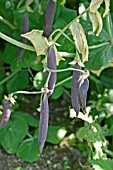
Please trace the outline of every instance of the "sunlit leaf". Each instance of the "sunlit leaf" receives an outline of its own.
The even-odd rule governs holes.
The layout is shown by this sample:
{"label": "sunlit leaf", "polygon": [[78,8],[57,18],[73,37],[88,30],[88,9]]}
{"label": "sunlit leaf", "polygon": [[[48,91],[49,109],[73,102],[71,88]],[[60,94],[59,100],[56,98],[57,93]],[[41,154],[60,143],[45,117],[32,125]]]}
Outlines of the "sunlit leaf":
{"label": "sunlit leaf", "polygon": [[94,13],[97,11],[101,4],[102,4],[103,0],[92,0],[90,4],[90,11]]}
{"label": "sunlit leaf", "polygon": [[92,34],[97,30],[96,36],[98,36],[102,30],[103,22],[102,24],[102,19],[100,14],[97,10],[95,13],[89,12],[89,16],[92,23],[93,31],[88,33],[91,34]]}
{"label": "sunlit leaf", "polygon": [[47,41],[47,39],[42,35],[43,33],[43,31],[37,30],[32,30],[32,31],[25,34],[22,34],[21,36],[26,38],[26,39],[30,40],[33,45],[34,45],[37,55],[37,56],[42,55],[46,55],[48,46]]}
{"label": "sunlit leaf", "polygon": [[83,62],[88,61],[88,49],[87,40],[85,35],[84,30],[81,24],[77,22],[72,22],[72,23],[69,28],[73,36],[74,42],[75,40],[75,45],[77,49],[79,52],[80,53],[82,54],[82,60]]}
{"label": "sunlit leaf", "polygon": [[[105,2],[105,11],[103,15],[104,18],[109,12],[110,8],[110,0],[104,0]],[[113,0],[111,0],[111,1],[112,1]]]}
{"label": "sunlit leaf", "polygon": [[97,159],[95,160],[91,160],[90,162],[93,166],[94,170],[113,170],[113,159]]}

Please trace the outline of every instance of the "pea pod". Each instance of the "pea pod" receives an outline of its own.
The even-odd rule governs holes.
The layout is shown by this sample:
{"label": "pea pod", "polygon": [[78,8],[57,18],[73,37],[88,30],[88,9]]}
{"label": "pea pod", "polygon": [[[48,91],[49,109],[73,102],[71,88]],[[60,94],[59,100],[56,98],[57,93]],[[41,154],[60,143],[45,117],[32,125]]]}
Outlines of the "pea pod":
{"label": "pea pod", "polygon": [[41,152],[42,152],[46,139],[48,128],[49,114],[48,99],[48,98],[47,94],[44,94],[44,96],[41,107],[40,118],[39,129],[38,140],[40,151]]}
{"label": "pea pod", "polygon": [[[79,90],[80,82],[78,81],[81,74],[81,72],[75,70],[73,71],[72,80],[71,95],[72,106],[76,113],[78,116],[78,114],[80,110],[79,95]],[[77,63],[75,66],[75,69],[81,69],[81,68]]]}
{"label": "pea pod", "polygon": [[[29,22],[28,14],[27,10],[24,14],[24,15],[21,28],[21,33],[19,34],[24,34],[28,32]],[[20,59],[22,56],[25,50],[23,48],[19,47],[18,50],[18,58]],[[24,43],[25,45],[27,43],[27,39],[23,37],[20,36],[20,42]]]}
{"label": "pea pod", "polygon": [[47,39],[49,37],[52,32],[52,26],[54,18],[56,8],[56,4],[53,0],[49,0],[48,5],[47,3],[46,11],[44,19],[44,35]]}
{"label": "pea pod", "polygon": [[[47,66],[49,69],[56,70],[56,57],[54,48],[51,46],[50,46],[47,58]],[[49,91],[48,96],[50,96],[53,92],[55,86],[56,80],[56,72],[51,72],[51,75],[49,79],[48,86]],[[47,70],[47,78],[49,73]]]}
{"label": "pea pod", "polygon": [[79,102],[81,107],[85,112],[86,106],[87,93],[89,86],[89,80],[87,79],[85,79],[83,84],[81,85],[80,89],[79,98]]}
{"label": "pea pod", "polygon": [[1,117],[0,124],[0,129],[4,128],[5,126],[9,120],[11,112],[12,104],[10,100],[7,100],[7,101],[4,105],[2,119]]}

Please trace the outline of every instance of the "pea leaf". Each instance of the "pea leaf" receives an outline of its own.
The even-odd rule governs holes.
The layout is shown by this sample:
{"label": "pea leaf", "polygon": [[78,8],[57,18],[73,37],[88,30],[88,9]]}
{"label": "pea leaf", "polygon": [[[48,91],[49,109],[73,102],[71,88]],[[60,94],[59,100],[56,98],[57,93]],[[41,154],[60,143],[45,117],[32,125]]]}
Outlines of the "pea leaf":
{"label": "pea leaf", "polygon": [[58,99],[63,93],[63,87],[61,86],[59,87],[55,87],[54,91],[52,95],[53,100],[54,99]]}
{"label": "pea leaf", "polygon": [[28,132],[28,126],[25,120],[21,117],[14,117],[16,118],[12,118],[8,123],[4,129],[0,130],[0,143],[2,146],[7,152],[8,153],[15,153],[17,149],[18,146],[23,139],[24,139]]}
{"label": "pea leaf", "polygon": [[30,114],[19,111],[18,111],[14,112],[15,113],[11,116],[14,118],[18,117],[16,118],[20,117],[21,119],[21,117],[27,122],[29,126],[36,127],[39,125],[39,121],[34,117],[31,115]]}
{"label": "pea leaf", "polygon": [[48,131],[47,137],[46,141],[53,144],[57,144],[63,139],[66,134],[66,132],[67,132],[65,127],[59,126],[49,126]]}
{"label": "pea leaf", "polygon": [[7,89],[9,93],[20,90],[24,90],[28,85],[29,83],[28,72],[22,71],[19,72],[11,79],[7,82]]}
{"label": "pea leaf", "polygon": [[31,163],[37,160],[40,152],[39,153],[38,140],[35,138],[29,138],[31,139],[27,139],[22,142],[18,148],[17,153],[16,151],[17,158],[18,156],[21,160]]}
{"label": "pea leaf", "polygon": [[94,160],[91,160],[90,162],[93,166],[94,170],[112,170],[113,168],[113,159],[98,159]]}
{"label": "pea leaf", "polygon": [[43,35],[42,37],[43,31],[37,30],[32,30],[32,31],[25,34],[22,34],[21,36],[31,41],[31,42],[34,46],[37,54],[37,56],[42,55],[46,55],[47,48],[48,48],[47,40]]}

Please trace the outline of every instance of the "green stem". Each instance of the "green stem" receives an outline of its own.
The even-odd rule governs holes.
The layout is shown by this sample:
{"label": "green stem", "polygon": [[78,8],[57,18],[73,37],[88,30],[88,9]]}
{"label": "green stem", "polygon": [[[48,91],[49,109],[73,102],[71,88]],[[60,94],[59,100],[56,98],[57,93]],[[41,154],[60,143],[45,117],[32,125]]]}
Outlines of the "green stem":
{"label": "green stem", "polygon": [[44,86],[44,87],[48,87],[48,83],[51,75],[51,71],[49,70],[48,69],[49,72],[46,82]]}
{"label": "green stem", "polygon": [[16,74],[18,74],[16,73],[20,71],[20,69],[16,70],[16,71],[12,73],[7,77],[0,82],[0,86],[1,85],[5,83],[9,80]]}
{"label": "green stem", "polygon": [[35,92],[37,91],[32,92],[26,91],[17,91],[15,92],[10,94],[10,95],[21,94],[41,94],[42,92],[41,91]]}
{"label": "green stem", "polygon": [[62,34],[62,32],[65,32],[69,27],[72,23],[73,22],[77,21],[83,14],[89,11],[89,7],[84,11],[72,21],[62,29],[62,31],[58,33],[54,39],[55,43],[57,41]]}
{"label": "green stem", "polygon": [[54,86],[57,87],[62,84],[72,79],[72,76],[69,77],[59,82]]}
{"label": "green stem", "polygon": [[14,26],[8,21],[1,16],[0,17],[0,21],[1,21],[12,29],[16,29],[16,27]]}
{"label": "green stem", "polygon": [[53,70],[46,67],[46,70],[50,72],[61,72],[70,71],[68,70],[73,71],[78,71],[84,73],[84,70],[77,69],[71,68],[61,69],[57,70]]}
{"label": "green stem", "polygon": [[107,28],[110,38],[111,43],[113,46],[113,41],[112,34],[110,26],[110,22],[109,13],[106,17],[106,20]]}
{"label": "green stem", "polygon": [[101,47],[106,45],[110,45],[110,42],[104,42],[104,43],[96,45],[90,46],[88,46],[88,49],[93,49]]}
{"label": "green stem", "polygon": [[7,36],[4,34],[0,32],[0,38],[1,38],[12,44],[27,50],[32,51],[34,52],[35,50],[35,48],[31,46],[24,44],[18,41],[11,38],[12,37]]}
{"label": "green stem", "polygon": [[56,30],[51,34],[49,39],[52,40],[52,36],[57,32],[61,32],[62,36],[63,34],[65,38],[69,40],[73,45],[74,43],[64,32],[63,33],[61,29],[58,29]]}

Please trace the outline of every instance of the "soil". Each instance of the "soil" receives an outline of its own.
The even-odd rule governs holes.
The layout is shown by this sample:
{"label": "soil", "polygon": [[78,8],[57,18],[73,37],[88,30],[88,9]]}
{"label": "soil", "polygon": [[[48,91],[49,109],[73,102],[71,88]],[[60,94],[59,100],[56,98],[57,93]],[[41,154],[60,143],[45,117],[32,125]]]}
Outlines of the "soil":
{"label": "soil", "polygon": [[[16,157],[16,156],[12,154],[13,155],[8,154],[4,151],[2,147],[0,147],[0,170],[83,170],[83,169],[80,165],[80,161],[82,163],[81,164],[85,164],[86,160],[79,151],[76,146],[72,147],[70,147],[66,142],[62,142],[58,145],[52,145],[48,143],[47,142],[44,148],[43,155],[39,157],[37,161],[33,163],[28,163],[24,162]],[[65,126],[67,130],[67,135],[68,135],[75,132],[76,127],[80,126],[78,121],[74,121],[71,119],[69,119],[69,111],[70,99],[67,95],[63,95],[61,99],[55,100],[50,99],[49,101],[50,115],[50,120],[49,124],[54,125],[58,125]],[[40,117],[36,113],[36,109],[39,105],[39,97],[35,96],[27,96],[24,101],[20,101],[19,104],[19,108],[16,109],[19,110],[32,114],[38,118]],[[32,104],[30,104],[31,102],[32,100]]]}

